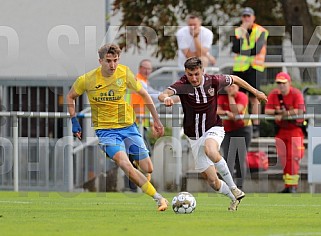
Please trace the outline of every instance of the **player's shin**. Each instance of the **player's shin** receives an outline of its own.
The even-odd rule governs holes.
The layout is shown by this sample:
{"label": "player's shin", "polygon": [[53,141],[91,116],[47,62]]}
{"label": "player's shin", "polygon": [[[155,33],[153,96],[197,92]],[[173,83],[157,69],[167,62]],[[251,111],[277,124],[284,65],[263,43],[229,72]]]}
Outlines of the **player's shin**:
{"label": "player's shin", "polygon": [[237,186],[236,185],[233,180],[232,176],[229,170],[226,162],[224,158],[221,158],[221,160],[215,163],[214,164],[217,171],[221,176],[228,186],[229,188],[233,188]]}

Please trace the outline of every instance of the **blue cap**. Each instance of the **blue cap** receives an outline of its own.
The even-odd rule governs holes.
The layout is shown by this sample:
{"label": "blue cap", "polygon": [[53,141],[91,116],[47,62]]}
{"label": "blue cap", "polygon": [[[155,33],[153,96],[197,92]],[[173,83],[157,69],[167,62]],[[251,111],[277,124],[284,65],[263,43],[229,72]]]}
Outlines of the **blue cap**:
{"label": "blue cap", "polygon": [[242,16],[245,15],[255,15],[254,10],[253,9],[249,7],[245,7],[242,12]]}

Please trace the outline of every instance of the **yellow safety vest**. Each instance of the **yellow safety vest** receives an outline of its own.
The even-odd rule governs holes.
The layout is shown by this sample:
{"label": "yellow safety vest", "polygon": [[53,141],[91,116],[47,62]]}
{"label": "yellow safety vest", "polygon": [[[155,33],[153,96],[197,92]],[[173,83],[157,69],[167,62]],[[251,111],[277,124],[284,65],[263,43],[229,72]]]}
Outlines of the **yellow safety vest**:
{"label": "yellow safety vest", "polygon": [[[262,72],[264,71],[264,64],[266,53],[266,44],[265,44],[257,55],[252,56],[248,56],[237,54],[234,59],[234,62],[233,71],[244,71],[248,70],[250,66],[255,69]],[[266,29],[259,25],[254,23],[252,29],[252,31],[248,38],[244,38],[243,42],[241,46],[241,50],[248,50],[253,49],[258,39],[263,32],[265,32],[265,39],[266,41],[268,36],[268,32]],[[237,38],[239,38],[241,33],[238,27],[236,30],[235,28],[235,34]]]}

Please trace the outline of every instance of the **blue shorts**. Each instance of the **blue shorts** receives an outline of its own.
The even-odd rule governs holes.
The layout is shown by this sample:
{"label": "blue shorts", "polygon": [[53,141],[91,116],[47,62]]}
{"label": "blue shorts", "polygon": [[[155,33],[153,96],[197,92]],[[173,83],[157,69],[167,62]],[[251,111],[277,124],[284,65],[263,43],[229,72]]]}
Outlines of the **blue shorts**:
{"label": "blue shorts", "polygon": [[127,127],[116,129],[100,129],[96,130],[96,134],[99,140],[99,145],[111,160],[117,152],[122,151],[126,152],[129,155],[135,160],[141,160],[145,158],[149,157],[149,152],[140,133],[139,132],[136,124],[135,123],[132,125]]}

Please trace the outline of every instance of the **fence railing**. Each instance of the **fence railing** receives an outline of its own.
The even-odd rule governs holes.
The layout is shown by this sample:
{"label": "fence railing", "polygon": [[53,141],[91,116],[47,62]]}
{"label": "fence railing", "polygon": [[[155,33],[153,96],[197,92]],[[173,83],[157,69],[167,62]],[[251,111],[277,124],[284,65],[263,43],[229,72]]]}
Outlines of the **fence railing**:
{"label": "fence railing", "polygon": [[[22,117],[37,118],[47,118],[66,119],[67,130],[69,135],[61,139],[54,151],[57,152],[64,153],[67,161],[67,179],[68,191],[73,191],[75,187],[74,184],[74,169],[73,156],[78,152],[87,147],[85,143],[75,147],[74,142],[74,138],[72,134],[71,122],[69,120],[69,114],[56,112],[52,113],[48,112],[0,112],[0,117],[11,117],[13,120],[12,124],[13,136],[12,151],[14,182],[13,181],[14,191],[19,191],[19,151],[18,153],[19,142],[18,131],[21,127],[17,119]],[[309,129],[312,134],[317,135],[313,130],[316,129],[321,129],[321,127],[314,126],[316,120],[321,119],[321,114],[305,114],[293,117],[289,117],[289,119],[304,119],[309,120]],[[161,114],[160,118],[166,121],[172,120],[174,124],[179,124],[183,117],[183,114]],[[238,115],[236,119],[261,119],[272,120],[276,117],[268,115]],[[179,187],[182,176],[182,159],[177,157],[176,169],[176,183]],[[177,134],[174,134],[176,141],[181,139],[180,132],[181,127],[173,127],[178,129]],[[91,118],[90,112],[85,114],[80,114],[78,118]],[[310,137],[308,132],[308,138],[310,144],[320,139],[313,139],[315,136]],[[89,145],[96,143],[95,137],[89,140]],[[315,177],[312,177],[312,183],[321,183],[321,179],[315,182]],[[309,158],[314,155],[312,149],[309,153]],[[321,164],[318,170],[316,168],[318,175],[321,170]],[[151,118],[148,116],[144,116],[140,118]],[[3,145],[3,141],[0,141],[1,145]],[[310,175],[315,175],[315,173],[310,173]],[[313,167],[317,168],[319,167],[314,165]],[[0,170],[5,167],[1,166]],[[183,155],[178,155],[176,156],[180,157]],[[226,120],[226,117],[222,118]]]}

